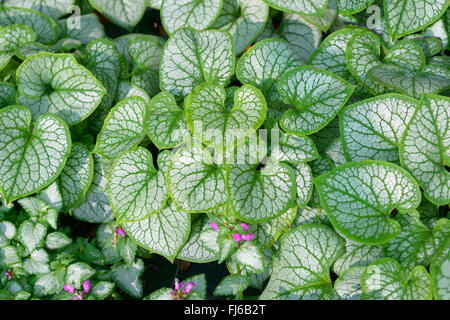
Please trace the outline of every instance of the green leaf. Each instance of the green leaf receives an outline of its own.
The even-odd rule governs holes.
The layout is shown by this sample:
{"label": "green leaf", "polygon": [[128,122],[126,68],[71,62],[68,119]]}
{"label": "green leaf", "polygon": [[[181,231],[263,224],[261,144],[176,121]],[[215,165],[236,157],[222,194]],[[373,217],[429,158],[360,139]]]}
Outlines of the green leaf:
{"label": "green leaf", "polygon": [[450,165],[450,160],[446,153],[450,145],[450,127],[448,126],[449,118],[450,99],[446,97],[433,95],[425,95],[407,127],[400,143],[400,160],[402,164],[415,178],[424,189],[426,197],[432,202],[439,205],[444,205],[450,203],[450,173],[445,169],[445,165]]}
{"label": "green leaf", "polygon": [[[168,192],[165,180],[165,171],[154,169],[152,154],[146,149],[139,147],[121,154],[115,161],[110,171],[108,186],[108,193],[111,205],[117,220],[120,223],[137,221],[145,219],[150,215],[158,212],[163,209],[168,198]],[[165,158],[163,152],[158,155],[158,162],[160,166],[164,166],[163,162],[170,160]]]}
{"label": "green leaf", "polygon": [[55,250],[63,248],[67,246],[71,243],[72,243],[72,239],[70,238],[65,234],[61,232],[54,232],[47,235],[45,245],[48,249],[53,250]]}
{"label": "green leaf", "polygon": [[91,186],[89,188],[85,196],[82,200],[80,204],[70,211],[78,219],[84,221],[95,223],[105,223],[114,219],[114,215],[110,205],[107,193],[107,167],[106,167],[103,159],[97,154],[93,154],[94,166],[94,173]]}
{"label": "green leaf", "polygon": [[0,109],[10,105],[14,105],[15,103],[16,89],[12,84],[4,82],[0,82]]}
{"label": "green leaf", "polygon": [[8,243],[9,241],[15,237],[17,232],[16,228],[13,223],[12,223],[8,221],[1,221],[0,224],[0,247],[5,247]]}
{"label": "green leaf", "polygon": [[397,0],[384,0],[384,7],[386,15],[387,28],[392,39],[395,40],[405,35],[418,31],[431,24],[441,17],[445,12],[449,4],[449,2],[445,0],[403,0],[405,1]]}
{"label": "green leaf", "polygon": [[22,46],[27,43],[32,42],[36,40],[36,36],[34,32],[30,27],[23,25],[12,25],[4,28],[0,30],[0,71],[8,64],[10,60],[17,52],[18,48]]}
{"label": "green leaf", "polygon": [[346,250],[345,254],[340,257],[333,265],[333,270],[336,274],[343,277],[346,270],[356,267],[365,267],[378,259],[383,257],[383,250],[382,246],[378,245],[364,245],[356,243],[347,240],[346,246]]}
{"label": "green leaf", "polygon": [[174,291],[170,288],[161,288],[157,290],[152,292],[149,296],[145,297],[144,300],[173,300],[173,295],[172,297],[171,292]]}
{"label": "green leaf", "polygon": [[296,163],[293,167],[296,178],[297,193],[296,204],[300,207],[305,207],[310,199],[312,195],[313,189],[312,176],[312,172],[310,168],[307,164],[303,163]]}
{"label": "green leaf", "polygon": [[359,162],[354,162],[340,166],[314,180],[329,219],[335,228],[347,238],[353,241],[369,244],[380,244],[388,241],[400,234],[400,223],[390,218],[391,212],[395,209],[400,213],[405,213],[417,208],[420,203],[421,196],[419,187],[410,174],[404,169],[391,163],[381,161],[368,160]]}
{"label": "green leaf", "polygon": [[315,145],[312,139],[308,137],[303,136],[299,136],[291,134],[287,134],[281,131],[278,145],[272,145],[271,156],[275,159],[296,164],[311,161],[319,157],[319,154]]}
{"label": "green leaf", "polygon": [[178,209],[190,212],[204,212],[223,206],[227,201],[227,196],[225,190],[225,175],[224,168],[212,164],[211,155],[208,150],[204,149],[199,145],[185,147],[175,153],[170,163],[167,175],[167,182],[170,193]]}
{"label": "green leaf", "polygon": [[338,295],[332,287],[332,282],[330,278],[330,269],[332,265],[345,251],[345,241],[340,237],[329,227],[322,225],[303,225],[291,230],[282,237],[278,255],[274,258],[273,265],[272,275],[268,284],[259,299],[281,299],[286,300],[309,299],[335,299]]}
{"label": "green leaf", "polygon": [[256,41],[257,42],[264,39],[275,38],[280,38],[286,40],[297,55],[301,58],[304,63],[306,63],[311,55],[318,47],[322,38],[321,30],[312,24],[303,19],[300,15],[292,13],[284,12],[281,23],[276,30],[274,26],[274,21],[269,19],[263,32]]}
{"label": "green leaf", "polygon": [[[186,100],[186,118],[189,126],[194,135],[206,145],[212,147],[222,150],[233,146],[252,134],[263,124],[267,111],[267,106],[263,94],[257,89],[250,85],[245,85],[236,90],[234,96],[234,104],[232,108],[226,103],[227,94],[224,88],[219,85],[209,83],[205,83],[195,88]],[[196,128],[199,123],[203,127],[200,129]]]}
{"label": "green leaf", "polygon": [[450,299],[450,291],[448,283],[449,283],[450,275],[449,271],[450,269],[449,265],[450,263],[450,240],[448,238],[446,242],[436,254],[430,266],[430,272],[433,285],[434,289],[434,295],[435,299],[444,300]]}
{"label": "green leaf", "polygon": [[237,56],[244,51],[259,36],[263,30],[268,17],[269,9],[267,5],[261,0],[223,0],[223,4],[222,11],[211,28],[229,31],[234,40],[234,51]]}
{"label": "green leaf", "polygon": [[310,0],[262,0],[272,7],[277,9],[283,11],[298,13],[310,15],[322,16],[325,12],[327,6],[328,0],[318,0],[314,1]]}
{"label": "green leaf", "polygon": [[111,282],[103,281],[101,281],[97,283],[92,287],[91,292],[96,298],[100,300],[104,300],[105,299],[111,295],[115,286],[115,284]]}
{"label": "green leaf", "polygon": [[363,10],[375,1],[373,0],[338,0],[339,10],[340,13],[345,14],[354,14],[359,12]]}
{"label": "green leaf", "polygon": [[192,214],[191,216],[192,222],[191,227],[191,231],[189,237],[184,245],[177,255],[177,258],[182,260],[187,261],[198,263],[203,263],[212,261],[217,260],[217,255],[208,250],[202,245],[201,236],[203,231],[212,230],[210,225],[208,215],[201,213],[197,214]]}
{"label": "green leaf", "polygon": [[269,103],[278,102],[282,100],[278,92],[278,81],[285,73],[294,68],[303,64],[303,62],[287,41],[279,39],[268,39],[257,43],[249,50],[243,54],[238,63],[236,72],[237,76],[241,83],[253,85],[262,91],[265,95]]}
{"label": "green leaf", "polygon": [[334,286],[335,289],[340,298],[346,300],[361,300],[362,298],[361,277],[367,267],[353,267],[348,269],[335,281]]}
{"label": "green leaf", "polygon": [[57,19],[63,16],[68,13],[68,9],[74,4],[75,0],[4,0],[3,2],[5,6],[19,7],[23,8],[32,9],[40,12],[46,16],[53,19]]}
{"label": "green leaf", "polygon": [[265,165],[264,169],[260,170],[257,169],[259,163],[253,164],[237,164],[227,165],[226,178],[228,198],[235,216],[244,221],[251,222],[264,222],[275,218],[281,215],[294,206],[296,193],[296,183],[294,170],[287,164],[271,161]]}
{"label": "green leaf", "polygon": [[308,66],[304,66],[294,69],[287,73],[280,79],[278,90],[285,103],[290,105],[294,105],[297,109],[290,109],[284,113],[280,121],[280,126],[284,131],[301,135],[314,133],[328,124],[337,114],[353,93],[355,87],[349,84],[343,79],[330,72]]}
{"label": "green leaf", "polygon": [[224,277],[215,289],[214,291],[214,295],[219,296],[228,296],[237,295],[243,292],[250,284],[248,279],[246,276],[238,275],[229,275]]}
{"label": "green leaf", "polygon": [[11,106],[0,110],[0,133],[1,137],[0,144],[0,189],[6,201],[10,202],[41,190],[55,180],[62,170],[69,155],[71,147],[71,140],[68,126],[58,117],[51,114],[45,114],[39,117],[31,129],[31,113],[27,108],[20,106]]}
{"label": "green leaf", "polygon": [[124,260],[128,266],[132,265],[135,259],[137,248],[137,243],[129,237],[127,237],[124,239],[119,240],[117,244],[117,248],[121,256]]}
{"label": "green leaf", "polygon": [[249,231],[255,235],[255,240],[264,250],[272,246],[282,234],[289,230],[289,228],[293,222],[297,214],[297,208],[295,207],[288,210],[280,216],[271,220],[270,221],[256,224],[251,224],[249,230]]}
{"label": "green leaf", "polygon": [[34,249],[42,247],[44,245],[45,237],[47,232],[47,228],[43,225],[39,223],[34,223],[29,220],[25,220],[20,226],[18,230],[18,236],[17,238],[19,242],[21,242],[28,251],[33,253]]}
{"label": "green leaf", "polygon": [[162,3],[163,0],[146,0],[146,5],[150,7],[155,9],[160,10]]}
{"label": "green leaf", "polygon": [[98,136],[95,151],[97,153],[108,159],[114,159],[122,152],[137,146],[143,139],[145,135],[144,126],[144,118],[146,113],[147,105],[144,99],[137,97],[131,97],[123,100],[113,107],[105,120],[102,128]]}
{"label": "green leaf", "polygon": [[61,27],[63,36],[66,38],[73,39],[77,40],[86,45],[92,41],[105,37],[105,32],[103,24],[100,21],[96,14],[90,13],[91,14],[81,15],[76,19],[79,19],[79,27],[74,27],[73,25],[74,23],[73,18],[70,18],[58,21]]}
{"label": "green leaf", "polygon": [[144,271],[144,262],[140,259],[136,259],[132,266],[128,266],[125,264],[119,264],[114,268],[112,276],[116,284],[123,290],[130,295],[136,298],[142,298],[143,290],[142,282],[140,279],[140,277]]}
{"label": "green leaf", "polygon": [[146,7],[145,0],[88,0],[92,7],[109,19],[115,24],[121,27],[130,31],[135,27],[142,18],[145,12]]}
{"label": "green leaf", "polygon": [[86,60],[87,61],[86,66],[92,73],[104,86],[107,92],[103,97],[100,106],[101,108],[109,110],[114,100],[117,90],[119,80],[120,72],[117,66],[120,65],[120,55],[114,43],[105,39],[98,39],[90,42],[85,48]]}
{"label": "green leaf", "polygon": [[165,29],[169,35],[173,33],[173,32],[182,27],[190,27],[199,30],[205,30],[212,25],[220,13],[222,8],[222,0],[204,0],[200,1],[196,0],[163,0],[161,8],[161,20]]}
{"label": "green leaf", "polygon": [[221,85],[226,85],[234,71],[234,59],[232,38],[228,32],[215,30],[198,32],[190,28],[183,28],[174,32],[167,42],[162,53],[160,71],[160,85],[161,89],[169,92],[178,97],[183,97],[190,93],[197,86],[205,82],[211,82]]}
{"label": "green leaf", "polygon": [[157,37],[151,36],[137,36],[127,41],[127,53],[133,65],[133,73],[131,82],[143,89],[152,96],[157,94],[160,90],[159,85],[159,74],[158,74],[163,47]]}
{"label": "green leaf", "polygon": [[23,62],[17,71],[18,90],[20,94],[18,98],[19,102],[31,109],[34,118],[48,112],[57,114],[70,126],[79,123],[89,116],[99,104],[106,91],[105,89],[89,71],[77,63],[76,59],[72,55],[62,54],[40,53],[29,58]]}
{"label": "green leaf", "polygon": [[423,266],[417,266],[409,273],[401,269],[399,264],[395,260],[388,258],[381,258],[370,265],[363,274],[361,279],[361,283],[363,290],[363,299],[372,300],[372,299],[381,300],[431,300],[433,295],[433,290],[430,276]]}
{"label": "green leaf", "polygon": [[8,266],[16,264],[16,263],[20,262],[20,259],[18,253],[17,248],[12,246],[6,246],[8,247],[0,248],[0,265],[4,266]]}
{"label": "green leaf", "polygon": [[230,257],[231,261],[241,266],[242,267],[247,268],[256,273],[262,273],[267,269],[269,262],[267,258],[260,247],[251,242],[246,242],[240,246]]}
{"label": "green leaf", "polygon": [[4,27],[10,25],[16,24],[29,26],[35,32],[37,41],[46,44],[51,44],[55,42],[59,39],[59,32],[58,27],[55,21],[48,17],[34,10],[27,9],[14,7],[6,7],[2,6],[0,9],[0,26]]}
{"label": "green leaf", "polygon": [[49,257],[47,253],[44,249],[38,249],[33,251],[29,257],[23,261],[23,266],[24,270],[30,274],[44,274],[50,272],[49,265],[48,266],[49,258]]}
{"label": "green leaf", "polygon": [[339,115],[342,141],[344,152],[348,161],[371,160],[382,160],[399,163],[399,144],[407,125],[412,117],[418,105],[417,101],[408,97],[397,94],[386,94],[358,102],[344,108]]}
{"label": "green leaf", "polygon": [[145,100],[147,102],[145,103],[150,103],[150,98],[148,94],[141,88],[127,81],[120,81],[117,88],[116,95],[114,100],[116,103],[130,97],[139,97]]}
{"label": "green leaf", "polygon": [[338,7],[337,0],[328,0],[327,6],[325,11],[323,14],[317,15],[302,15],[302,16],[305,20],[319,28],[320,28],[320,30],[324,32],[328,32],[328,31],[333,24],[337,16],[338,11]]}
{"label": "green leaf", "polygon": [[368,71],[381,63],[381,47],[380,49],[381,43],[380,38],[375,33],[368,31],[361,31],[353,36],[348,42],[346,49],[346,60],[348,69],[358,82],[375,95],[380,94],[387,93],[388,89],[384,86],[371,80],[367,75]]}
{"label": "green leaf", "polygon": [[150,101],[147,111],[144,124],[144,128],[147,134],[158,149],[174,148],[182,144],[190,134],[183,109],[179,107],[173,95],[167,92],[161,92]]}
{"label": "green leaf", "polygon": [[[64,283],[58,278],[58,274],[55,272],[49,272],[51,273],[37,275],[36,280],[33,291],[35,296],[40,297],[60,292],[63,288]],[[65,269],[63,271],[65,274]]]}
{"label": "green leaf", "polygon": [[173,262],[178,253],[185,243],[189,235],[191,222],[190,221],[190,214],[177,210],[173,203],[168,203],[166,207],[159,212],[137,222],[126,222],[123,226],[127,234],[137,242],[141,246],[151,251],[166,257],[169,261]]}
{"label": "green leaf", "polygon": [[63,170],[56,181],[59,190],[61,194],[63,205],[62,211],[67,212],[79,204],[87,192],[92,183],[94,171],[94,162],[91,154],[85,146],[79,143],[74,143],[72,147],[70,155]]}
{"label": "green leaf", "polygon": [[96,272],[96,271],[87,264],[82,262],[77,262],[69,265],[67,269],[66,276],[66,284],[70,284],[74,286],[76,288],[81,288],[83,282],[87,280],[93,276]]}

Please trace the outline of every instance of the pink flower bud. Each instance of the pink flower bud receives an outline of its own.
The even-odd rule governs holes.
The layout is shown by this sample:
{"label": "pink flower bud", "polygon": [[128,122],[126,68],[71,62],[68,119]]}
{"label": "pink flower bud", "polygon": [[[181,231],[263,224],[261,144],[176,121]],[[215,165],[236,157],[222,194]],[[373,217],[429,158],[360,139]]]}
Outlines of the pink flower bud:
{"label": "pink flower bud", "polygon": [[240,242],[242,239],[241,235],[237,233],[235,233],[234,232],[233,237],[236,242]]}
{"label": "pink flower bud", "polygon": [[241,236],[243,240],[248,241],[252,240],[254,238],[254,234],[252,233],[248,233],[250,234],[245,234]]}
{"label": "pink flower bud", "polygon": [[83,285],[83,289],[84,289],[83,293],[86,294],[90,291],[91,285],[90,281],[89,280],[85,280],[87,281],[84,281]]}
{"label": "pink flower bud", "polygon": [[74,294],[76,291],[75,287],[69,284],[65,284],[67,285],[63,285],[65,286],[63,287],[65,291],[69,292]]}
{"label": "pink flower bud", "polygon": [[185,289],[185,293],[188,294],[195,285],[195,283],[193,282],[188,282]]}
{"label": "pink flower bud", "polygon": [[180,289],[180,284],[178,279],[176,278],[175,277],[174,284],[174,290],[177,291]]}
{"label": "pink flower bud", "polygon": [[249,229],[249,225],[245,223],[242,223],[240,224],[244,230],[245,231],[247,231]]}
{"label": "pink flower bud", "polygon": [[216,232],[220,229],[218,229],[218,225],[214,222],[211,222],[210,226],[215,230],[213,231],[217,231]]}

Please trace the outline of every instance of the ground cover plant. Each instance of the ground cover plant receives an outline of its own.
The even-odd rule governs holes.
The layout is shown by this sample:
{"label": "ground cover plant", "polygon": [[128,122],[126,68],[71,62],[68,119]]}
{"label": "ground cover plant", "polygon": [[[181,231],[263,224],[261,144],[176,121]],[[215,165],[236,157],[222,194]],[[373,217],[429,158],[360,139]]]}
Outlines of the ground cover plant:
{"label": "ground cover plant", "polygon": [[378,299],[450,300],[450,67],[449,44],[450,13],[448,0],[288,0],[2,0],[0,10],[0,299],[102,300],[107,299],[186,300],[211,299]]}

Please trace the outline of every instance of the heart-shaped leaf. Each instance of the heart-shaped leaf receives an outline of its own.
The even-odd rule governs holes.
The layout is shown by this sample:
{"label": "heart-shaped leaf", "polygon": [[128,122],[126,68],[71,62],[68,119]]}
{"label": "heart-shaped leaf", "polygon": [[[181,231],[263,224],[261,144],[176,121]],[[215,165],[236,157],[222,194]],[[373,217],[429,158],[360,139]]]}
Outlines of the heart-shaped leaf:
{"label": "heart-shaped leaf", "polygon": [[[108,191],[110,202],[116,217],[119,223],[137,221],[142,220],[155,213],[161,210],[164,206],[168,197],[168,192],[165,180],[165,172],[154,168],[152,156],[150,152],[146,149],[140,147],[121,154],[115,161],[113,166],[110,171],[108,186]],[[160,167],[168,167],[163,162],[169,162],[171,153],[167,151],[158,155],[158,163]]]}
{"label": "heart-shaped leaf", "polygon": [[130,266],[122,263],[116,266],[113,271],[112,277],[116,284],[124,291],[130,295],[136,298],[142,298],[143,291],[143,287],[142,282],[140,278],[144,271],[144,262],[140,259],[136,259],[136,261]]}
{"label": "heart-shaped leaf", "polygon": [[62,37],[70,39],[74,39],[79,41],[83,44],[88,44],[92,41],[105,37],[105,32],[104,27],[95,13],[91,13],[79,16],[79,27],[73,27],[74,21],[73,17],[58,21],[61,28]]}
{"label": "heart-shaped leaf", "polygon": [[23,8],[32,9],[38,11],[52,19],[57,19],[65,15],[70,7],[74,4],[75,0],[4,0],[3,2],[5,6],[19,7]]}
{"label": "heart-shaped leaf", "polygon": [[399,153],[398,148],[404,132],[418,105],[417,101],[408,97],[397,94],[387,94],[372,98],[366,99],[344,108],[339,115],[342,141],[344,150],[346,157],[349,161],[370,160],[382,160],[394,162],[399,162]]}
{"label": "heart-shaped leaf", "polygon": [[48,266],[49,258],[49,257],[47,253],[44,249],[39,249],[34,251],[33,251],[29,257],[23,261],[23,264],[24,270],[30,274],[44,274],[50,272],[49,265]]}
{"label": "heart-shaped leaf", "polygon": [[247,289],[250,284],[248,279],[246,276],[238,275],[229,275],[224,277],[215,289],[214,291],[214,295],[223,296],[235,296],[241,293],[246,289]]}
{"label": "heart-shaped leaf", "polygon": [[272,145],[271,156],[275,159],[296,164],[297,163],[301,163],[311,161],[319,157],[317,149],[312,139],[308,137],[304,136],[300,136],[288,134],[280,131],[279,143],[276,145]]}
{"label": "heart-shaped leaf", "polygon": [[322,32],[315,26],[303,19],[300,15],[292,13],[284,12],[280,25],[276,29],[274,26],[274,21],[269,19],[263,32],[256,41],[259,42],[260,40],[272,38],[280,38],[286,40],[297,55],[306,63],[311,55],[318,47],[322,38]]}
{"label": "heart-shaped leaf", "polygon": [[450,126],[448,125],[450,116],[450,99],[446,97],[433,95],[425,95],[407,127],[400,144],[400,160],[402,164],[415,178],[424,188],[426,197],[434,203],[440,205],[444,205],[450,202],[450,174],[445,168],[446,165],[450,165],[450,158],[445,155],[450,145]]}
{"label": "heart-shaped leaf", "polygon": [[272,275],[268,284],[260,297],[262,299],[283,299],[287,300],[308,299],[334,299],[338,296],[332,286],[332,282],[330,278],[330,269],[332,265],[345,251],[345,241],[329,227],[322,225],[303,225],[291,230],[282,237],[281,244],[278,255],[274,258]]}
{"label": "heart-shaped leaf", "polygon": [[34,251],[34,249],[42,247],[44,245],[45,237],[47,232],[47,228],[43,225],[39,223],[34,223],[29,220],[25,220],[20,226],[18,230],[18,239],[30,253]]}
{"label": "heart-shaped leaf", "polygon": [[197,145],[185,147],[178,151],[172,158],[167,175],[167,182],[170,193],[178,209],[190,212],[205,212],[222,206],[227,202],[227,198],[225,190],[225,171],[223,167],[220,167],[212,163],[211,154],[205,149]]}
{"label": "heart-shaped leaf", "polygon": [[121,27],[130,31],[136,26],[143,16],[145,12],[146,7],[145,0],[89,0],[89,2],[92,6],[92,7],[111,20],[115,24]]}
{"label": "heart-shaped leaf", "polygon": [[151,215],[144,219],[136,222],[128,222],[123,225],[127,234],[131,237],[141,246],[151,251],[166,257],[169,261],[173,262],[178,253],[185,243],[189,235],[191,225],[190,214],[176,209],[173,203],[169,203],[166,207],[159,212]]}
{"label": "heart-shaped leaf", "polygon": [[35,31],[37,41],[46,44],[51,44],[57,41],[59,37],[59,32],[58,27],[55,21],[48,17],[34,10],[27,9],[14,7],[8,7],[2,6],[0,9],[0,26],[6,26],[15,24],[28,26]]}
{"label": "heart-shaped leaf", "polygon": [[450,259],[450,240],[448,238],[446,242],[436,254],[430,266],[430,272],[434,289],[434,298],[442,300],[448,300],[450,297],[450,290],[448,285],[450,277],[449,269]]}
{"label": "heart-shaped leaf", "polygon": [[148,94],[141,88],[127,81],[120,81],[117,88],[116,95],[114,100],[116,103],[130,97],[139,97],[145,100],[146,104],[150,102],[150,98]]}
{"label": "heart-shaped leaf", "polygon": [[319,0],[315,1],[309,0],[262,0],[272,7],[282,11],[285,11],[310,15],[322,16],[325,12],[327,6],[328,0]]}
{"label": "heart-shaped leaf", "polygon": [[[245,85],[235,91],[234,98],[234,106],[230,106],[226,102],[227,95],[225,89],[219,85],[209,83],[205,83],[195,88],[186,100],[186,117],[190,128],[194,135],[202,141],[205,145],[219,149],[231,147],[237,142],[253,134],[263,124],[267,111],[267,106],[263,94],[257,89],[250,85]],[[200,123],[201,129],[197,128]]]}
{"label": "heart-shaped leaf", "polygon": [[150,101],[145,119],[144,127],[147,134],[158,149],[173,148],[182,144],[190,135],[190,134],[186,120],[184,110],[179,107],[173,95],[167,92],[161,92]]}
{"label": "heart-shaped leaf", "polygon": [[340,13],[345,14],[354,14],[359,12],[363,10],[367,7],[372,3],[375,1],[373,0],[338,0],[339,10]]}
{"label": "heart-shaped leaf", "polygon": [[241,56],[237,65],[236,74],[241,83],[255,86],[265,94],[269,103],[278,102],[282,100],[278,92],[278,81],[283,74],[294,68],[303,64],[303,62],[297,54],[286,41],[279,39],[268,39],[258,43]]}
{"label": "heart-shaped leaf", "polygon": [[222,7],[222,0],[205,0],[201,1],[195,0],[166,0],[162,2],[161,11],[161,20],[166,31],[170,34],[182,27],[191,27],[197,30],[205,30],[214,22],[221,11]]}
{"label": "heart-shaped leaf", "polygon": [[436,21],[446,10],[449,4],[446,0],[396,0],[384,0],[384,7],[386,15],[387,27],[392,39],[395,40],[407,34],[420,30]]}
{"label": "heart-shaped leaf", "polygon": [[36,37],[35,33],[30,27],[23,25],[12,25],[4,28],[0,30],[0,70],[2,70],[9,62],[11,58],[16,55],[17,50],[23,45],[35,41]]}
{"label": "heart-shaped leaf", "polygon": [[65,234],[61,232],[54,232],[47,235],[45,245],[48,249],[53,250],[55,250],[63,248],[67,246],[71,243],[72,243],[72,239],[70,238]]}
{"label": "heart-shaped leaf", "polygon": [[104,162],[106,162],[97,154],[93,154],[94,166],[94,172],[92,180],[92,183],[80,204],[71,210],[73,216],[80,220],[95,223],[105,223],[114,219],[114,215],[110,205],[107,193],[107,177],[108,169]]}
{"label": "heart-shaped leaf", "polygon": [[138,145],[143,139],[145,135],[144,126],[144,118],[146,113],[147,107],[146,101],[139,97],[131,97],[123,100],[113,107],[104,122],[102,129],[98,135],[95,150],[95,152],[109,159],[114,159],[122,152],[130,149]]}
{"label": "heart-shaped leaf", "polygon": [[226,30],[231,34],[234,40],[234,51],[237,56],[244,51],[260,34],[263,30],[268,17],[269,9],[267,5],[261,0],[223,0],[223,5],[222,10],[212,27],[214,29]]}
{"label": "heart-shaped leaf", "polygon": [[56,181],[58,185],[62,198],[63,206],[62,211],[67,212],[80,203],[87,192],[93,180],[94,168],[94,162],[91,154],[85,146],[79,143],[74,143],[71,149],[71,152],[64,168]]}
{"label": "heart-shaped leaf", "polygon": [[140,87],[152,96],[157,94],[160,90],[159,85],[159,73],[158,75],[162,50],[162,45],[155,36],[136,36],[128,41],[126,49],[129,57],[133,65],[133,75],[131,81],[134,84]]}
{"label": "heart-shaped leaf", "polygon": [[68,127],[58,116],[47,114],[40,116],[31,130],[31,113],[27,108],[20,106],[11,106],[0,110],[0,160],[0,189],[6,201],[10,202],[40,190],[54,181],[62,170],[70,153],[71,145],[71,139]]}
{"label": "heart-shaped leaf", "polygon": [[390,218],[391,212],[395,209],[401,214],[415,209],[420,203],[421,196],[419,187],[416,182],[406,170],[394,164],[381,161],[367,160],[359,162],[354,162],[340,166],[315,179],[315,184],[330,221],[337,230],[350,240],[367,244],[380,244],[388,241],[400,234],[400,223]]}
{"label": "heart-shaped leaf", "polygon": [[259,163],[254,164],[248,163],[227,165],[226,177],[228,198],[235,216],[244,221],[253,222],[264,222],[275,218],[281,215],[294,206],[296,193],[296,182],[294,170],[289,165],[272,161],[267,163],[263,170],[258,169]]}
{"label": "heart-shaped leaf", "polygon": [[76,288],[81,288],[83,282],[87,280],[94,275],[96,271],[87,264],[82,262],[76,262],[71,264],[67,267],[66,276],[66,283],[72,285]]}
{"label": "heart-shaped leaf", "polygon": [[196,86],[205,82],[212,82],[221,85],[226,85],[234,71],[234,59],[232,37],[228,32],[215,30],[198,32],[190,28],[184,28],[178,30],[172,34],[165,46],[161,57],[160,76],[160,85],[161,89],[169,92],[178,97],[183,97],[190,93]]}
{"label": "heart-shaped leaf", "polygon": [[433,290],[430,276],[423,266],[416,266],[410,273],[403,271],[397,261],[389,258],[382,258],[369,265],[361,278],[361,283],[363,290],[363,299],[376,300],[388,299],[399,300],[430,300],[433,295]]}
{"label": "heart-shaped leaf", "polygon": [[18,253],[17,248],[13,246],[7,246],[3,248],[0,248],[0,264],[3,266],[8,266],[16,264],[16,263],[20,262],[20,259]]}
{"label": "heart-shaped leaf", "polygon": [[346,250],[345,254],[340,257],[333,265],[333,270],[338,276],[343,276],[346,270],[356,267],[365,267],[378,259],[383,257],[383,250],[382,246],[378,245],[363,245],[349,241],[347,240],[346,246]]}
{"label": "heart-shaped leaf", "polygon": [[29,108],[32,112],[34,119],[40,115],[48,112],[57,114],[70,126],[79,123],[91,114],[99,104],[106,91],[105,89],[91,73],[77,63],[76,59],[70,55],[62,54],[40,53],[29,58],[21,64],[17,71],[17,78],[19,95],[18,101]]}
{"label": "heart-shaped leaf", "polygon": [[330,72],[308,66],[304,66],[294,69],[287,73],[280,79],[278,90],[285,103],[290,105],[294,105],[297,109],[290,109],[284,113],[280,121],[280,125],[282,129],[289,133],[304,134],[310,134],[319,130],[328,124],[345,104],[353,93],[355,87],[349,84],[343,79]]}
{"label": "heart-shaped leaf", "polygon": [[119,80],[120,71],[117,67],[120,63],[120,55],[114,43],[105,39],[99,39],[91,42],[86,46],[85,51],[87,63],[86,64],[87,69],[91,71],[94,76],[103,84],[107,92],[103,98],[100,105],[101,108],[109,110],[114,100]]}

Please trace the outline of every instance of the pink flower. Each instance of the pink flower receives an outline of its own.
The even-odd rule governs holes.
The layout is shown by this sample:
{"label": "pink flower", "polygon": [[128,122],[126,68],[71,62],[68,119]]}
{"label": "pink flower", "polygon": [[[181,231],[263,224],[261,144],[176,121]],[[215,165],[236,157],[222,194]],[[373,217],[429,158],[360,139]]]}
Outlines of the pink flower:
{"label": "pink flower", "polygon": [[89,280],[85,280],[87,281],[84,281],[83,286],[83,294],[85,294],[89,293],[91,286],[91,284]]}
{"label": "pink flower", "polygon": [[250,234],[245,234],[241,236],[242,239],[246,241],[249,241],[253,239],[254,238],[254,234],[252,233],[248,233]]}
{"label": "pink flower", "polygon": [[69,284],[65,284],[64,286],[64,290],[71,293],[75,294],[76,290],[75,287]]}
{"label": "pink flower", "polygon": [[193,282],[188,282],[185,288],[185,293],[187,293],[188,294],[195,285],[195,283]]}
{"label": "pink flower", "polygon": [[215,230],[213,231],[217,231],[216,232],[219,230],[218,226],[215,222],[211,222],[210,226]]}
{"label": "pink flower", "polygon": [[121,235],[123,237],[127,236],[126,235],[124,229],[120,227],[117,227],[115,228],[116,232],[114,233]]}
{"label": "pink flower", "polygon": [[233,237],[236,242],[240,242],[242,240],[242,236],[240,234],[236,233],[235,234],[234,232]]}
{"label": "pink flower", "polygon": [[72,300],[83,300],[83,294],[78,294],[80,295],[75,295]]}
{"label": "pink flower", "polygon": [[176,291],[180,290],[180,284],[178,278],[175,278],[174,283],[174,290]]}
{"label": "pink flower", "polygon": [[9,268],[7,272],[5,272],[6,277],[7,275],[8,281],[9,281],[13,279],[14,278],[13,275],[13,271],[10,269]]}
{"label": "pink flower", "polygon": [[249,229],[249,225],[245,223],[242,223],[240,224],[244,230],[245,231],[247,231]]}

